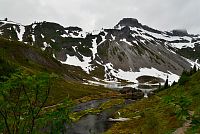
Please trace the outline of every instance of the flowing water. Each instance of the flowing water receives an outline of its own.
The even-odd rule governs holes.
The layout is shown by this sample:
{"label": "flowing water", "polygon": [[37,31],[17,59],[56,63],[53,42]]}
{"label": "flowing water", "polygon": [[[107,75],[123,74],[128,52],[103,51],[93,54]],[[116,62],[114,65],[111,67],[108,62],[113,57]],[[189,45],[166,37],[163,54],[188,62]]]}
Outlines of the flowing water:
{"label": "flowing water", "polygon": [[[121,105],[117,105],[102,112],[98,114],[92,115],[94,114],[90,114],[83,117],[78,121],[74,123],[70,124],[72,125],[67,126],[67,134],[100,134],[104,132],[110,128],[114,122],[109,121],[108,118],[112,116],[112,114],[121,108],[125,105],[130,103],[134,101],[130,100],[127,100],[126,99],[125,104]],[[98,107],[101,103],[98,102],[103,102],[106,100],[97,100],[92,102]],[[86,103],[92,103],[90,102],[92,101],[81,104],[82,106],[84,105],[88,106],[88,104]],[[89,105],[88,109],[90,107]],[[95,104],[96,103],[98,104]]]}
{"label": "flowing water", "polygon": [[[126,100],[125,104],[121,105],[117,105],[102,112],[98,114],[92,115],[94,114],[89,114],[83,117],[78,121],[68,126],[67,127],[67,134],[100,134],[104,132],[110,128],[114,122],[112,122],[108,120],[113,114],[114,113],[125,105],[129,104],[130,103],[134,101],[132,100]],[[111,88],[115,90],[119,90],[123,88],[124,87],[131,87],[142,90],[143,91],[145,95],[144,97],[147,97],[147,94],[151,91],[158,88],[158,85],[140,85],[136,84],[122,85],[118,83],[110,83],[105,87]],[[109,99],[103,99],[101,100],[94,100],[84,103],[79,104],[76,106],[75,106],[73,111],[76,112],[77,112],[91,108],[98,108],[98,106],[104,102],[105,102]]]}

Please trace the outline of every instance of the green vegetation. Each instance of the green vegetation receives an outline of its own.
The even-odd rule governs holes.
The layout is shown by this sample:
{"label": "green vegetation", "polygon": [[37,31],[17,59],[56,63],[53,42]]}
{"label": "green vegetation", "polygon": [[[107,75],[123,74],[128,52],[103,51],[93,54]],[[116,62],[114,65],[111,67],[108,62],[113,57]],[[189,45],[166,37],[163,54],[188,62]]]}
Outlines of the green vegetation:
{"label": "green vegetation", "polygon": [[60,102],[67,96],[68,96],[73,100],[79,99],[83,97],[88,96],[86,100],[90,100],[90,98],[97,99],[101,97],[105,98],[106,96],[106,95],[110,94],[111,95],[112,93],[113,92],[108,89],[107,89],[102,86],[93,86],[81,84],[77,82],[66,81],[60,78],[56,80],[55,80],[51,91],[50,92],[50,98],[48,103],[51,104],[56,104]]}
{"label": "green vegetation", "polygon": [[104,66],[103,66],[96,64],[96,68],[95,66],[94,70],[93,70],[89,73],[94,77],[101,78],[99,79],[104,79],[105,77],[104,78],[105,74],[105,70]]}
{"label": "green vegetation", "polygon": [[[196,73],[191,73],[187,76],[187,80],[179,80],[178,83],[159,92],[155,95],[148,98],[145,98],[129,105],[120,110],[119,111],[122,117],[130,118],[131,120],[126,122],[122,122],[114,124],[105,134],[118,133],[124,133],[122,134],[131,133],[135,133],[150,134],[148,133],[157,134],[161,134],[161,133],[165,134],[174,132],[177,128],[182,127],[184,123],[188,120],[192,120],[191,127],[187,129],[186,133],[190,134],[195,133],[200,133],[200,98],[199,100],[200,94],[200,73],[199,71]],[[115,116],[118,116],[116,111]],[[186,74],[183,73],[182,77]]]}
{"label": "green vegetation", "polygon": [[54,123],[58,126],[63,126],[63,123],[67,122],[69,119],[68,113],[70,113],[67,106],[69,102],[65,103],[65,108],[61,108],[61,105],[56,111],[52,111],[49,113],[45,112],[41,115],[42,110],[46,103],[49,96],[52,84],[52,80],[54,79],[55,75],[50,75],[46,73],[41,73],[32,75],[21,71],[17,71],[17,72],[10,74],[10,77],[6,76],[3,76],[0,85],[0,131],[4,133],[12,134],[25,133],[35,133],[41,129],[39,128],[49,125],[53,124],[49,131],[56,131],[58,132],[62,130],[61,128],[55,127]]}
{"label": "green vegetation", "polygon": [[7,133],[55,133],[64,131],[64,123],[70,122],[69,116],[70,112],[70,107],[72,106],[72,102],[75,103],[85,102],[93,99],[106,98],[113,95],[114,97],[116,93],[105,88],[101,86],[92,86],[81,84],[83,78],[87,78],[89,79],[92,77],[82,72],[79,68],[63,65],[57,61],[49,55],[36,48],[19,42],[6,40],[0,38],[0,132]]}
{"label": "green vegetation", "polygon": [[75,112],[70,114],[70,119],[71,117],[72,121],[76,122],[76,121],[80,120],[80,118],[88,114],[96,114],[101,112],[114,106],[115,105],[119,105],[124,103],[124,99],[113,99],[106,101],[107,102],[101,104],[98,108],[93,108],[84,110],[79,112]]}

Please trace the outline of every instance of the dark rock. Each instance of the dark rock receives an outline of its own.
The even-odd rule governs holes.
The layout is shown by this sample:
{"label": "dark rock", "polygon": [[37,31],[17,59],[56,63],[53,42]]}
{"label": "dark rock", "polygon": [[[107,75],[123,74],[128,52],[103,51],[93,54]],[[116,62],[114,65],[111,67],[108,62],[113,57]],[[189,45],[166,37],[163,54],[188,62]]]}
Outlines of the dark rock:
{"label": "dark rock", "polygon": [[130,93],[133,88],[131,87],[124,87],[119,91],[121,94],[125,94]]}
{"label": "dark rock", "polygon": [[69,32],[78,31],[79,32],[83,31],[82,28],[76,27],[69,27],[65,28],[65,30],[69,30]]}
{"label": "dark rock", "polygon": [[142,25],[138,22],[138,20],[134,18],[133,18],[124,18],[114,27],[117,28],[119,26],[125,26],[138,27]]}
{"label": "dark rock", "polygon": [[134,100],[141,99],[144,97],[144,93],[142,92],[135,92],[133,93],[131,98]]}
{"label": "dark rock", "polygon": [[147,83],[147,82],[152,84],[164,82],[165,81],[161,78],[156,77],[152,76],[142,75],[144,76],[141,76],[135,79],[138,80],[139,83]]}
{"label": "dark rock", "polygon": [[144,97],[144,94],[141,90],[130,87],[124,87],[119,91],[121,94],[125,94],[129,97],[127,98],[130,98],[134,100],[140,99]]}
{"label": "dark rock", "polygon": [[176,36],[187,36],[188,34],[187,30],[185,29],[175,29],[177,30],[172,30],[173,35]]}

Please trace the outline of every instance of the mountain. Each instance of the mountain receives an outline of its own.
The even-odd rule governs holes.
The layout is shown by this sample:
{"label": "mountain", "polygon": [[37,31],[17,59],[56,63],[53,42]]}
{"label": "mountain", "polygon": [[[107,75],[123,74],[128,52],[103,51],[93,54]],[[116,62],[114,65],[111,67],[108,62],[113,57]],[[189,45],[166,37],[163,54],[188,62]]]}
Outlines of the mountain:
{"label": "mountain", "polygon": [[171,32],[157,30],[149,27],[138,22],[138,19],[128,18],[124,18],[116,25],[110,29],[104,29],[88,32],[83,31],[82,28],[76,27],[65,27],[53,22],[35,22],[29,25],[24,26],[24,25],[10,21],[0,21],[0,36],[10,40],[21,41],[28,45],[31,45],[41,49],[63,64],[78,66],[82,68],[87,74],[92,75],[95,80],[119,80],[117,81],[126,80],[137,83],[140,78],[146,76],[152,76],[161,78],[165,80],[168,76],[171,83],[175,80],[177,81],[183,70],[189,70],[194,64],[198,65],[198,60],[200,57],[200,35],[189,34],[186,30],[178,29],[170,31]]}
{"label": "mountain", "polygon": [[83,84],[83,79],[92,80],[92,76],[83,71],[80,67],[76,67],[68,65],[62,64],[51,56],[44,52],[40,49],[36,47],[28,45],[22,42],[14,41],[10,41],[6,39],[0,38],[0,83],[2,84],[6,80],[12,76],[21,77],[15,74],[17,72],[21,74],[26,74],[27,76],[31,76],[36,74],[44,73],[53,74],[57,78],[52,81],[51,85],[51,89],[48,100],[47,105],[53,105],[59,103],[68,97],[73,100],[80,99],[84,97],[90,96],[90,98],[96,98],[101,97],[105,94],[110,93],[110,94],[115,92],[111,91],[101,86],[97,86],[87,85]]}

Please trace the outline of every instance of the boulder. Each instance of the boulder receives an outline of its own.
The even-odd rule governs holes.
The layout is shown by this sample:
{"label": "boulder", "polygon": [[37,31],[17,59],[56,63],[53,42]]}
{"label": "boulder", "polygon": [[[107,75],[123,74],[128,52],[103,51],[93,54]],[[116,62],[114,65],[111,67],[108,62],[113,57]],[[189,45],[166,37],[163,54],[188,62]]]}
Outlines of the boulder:
{"label": "boulder", "polygon": [[123,87],[119,92],[122,94],[126,94],[128,98],[130,98],[134,100],[140,99],[144,97],[144,94],[141,90],[130,87]]}
{"label": "boulder", "polygon": [[144,93],[140,90],[142,92],[133,92],[133,94],[131,94],[131,98],[134,100],[142,99],[144,97]]}

